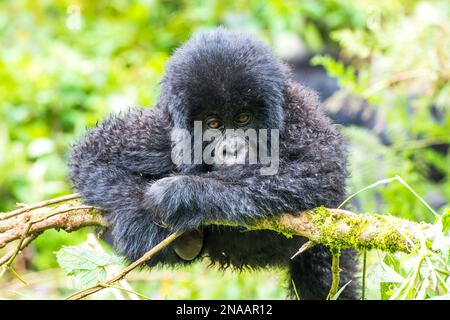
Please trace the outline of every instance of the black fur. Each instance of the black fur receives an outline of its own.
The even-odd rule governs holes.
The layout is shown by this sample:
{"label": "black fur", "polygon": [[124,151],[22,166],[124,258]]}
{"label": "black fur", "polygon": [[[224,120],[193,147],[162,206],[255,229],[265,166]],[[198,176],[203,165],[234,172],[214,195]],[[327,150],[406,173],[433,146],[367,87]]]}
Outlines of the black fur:
{"label": "black fur", "polygon": [[[316,95],[311,91],[292,82],[287,67],[274,57],[268,47],[246,35],[219,28],[213,31],[199,33],[176,52],[168,62],[160,99],[154,109],[139,109],[107,119],[89,132],[86,137],[73,147],[70,158],[70,178],[87,203],[105,208],[111,225],[116,249],[133,261],[174,231],[201,228],[203,235],[203,245],[199,256],[209,256],[211,260],[225,267],[230,265],[237,268],[275,266],[289,267],[292,279],[301,298],[308,299],[325,299],[331,283],[331,257],[328,248],[316,246],[293,260],[289,259],[306,240],[300,237],[287,238],[272,231],[241,232],[241,228],[209,226],[200,226],[205,220],[224,219],[239,223],[249,219],[308,209],[321,205],[337,207],[345,197],[346,154],[344,141],[337,129],[321,111]],[[173,128],[192,128],[192,121],[198,119],[206,111],[230,114],[243,106],[257,107],[253,128],[280,128],[280,167],[277,175],[262,176],[255,166],[238,165],[211,170],[203,165],[177,166],[171,162],[171,136]],[[342,294],[341,298],[356,299],[358,286],[355,277],[354,253],[343,252],[341,284],[354,280]],[[178,257],[170,245],[151,260],[150,265],[188,263]]]}

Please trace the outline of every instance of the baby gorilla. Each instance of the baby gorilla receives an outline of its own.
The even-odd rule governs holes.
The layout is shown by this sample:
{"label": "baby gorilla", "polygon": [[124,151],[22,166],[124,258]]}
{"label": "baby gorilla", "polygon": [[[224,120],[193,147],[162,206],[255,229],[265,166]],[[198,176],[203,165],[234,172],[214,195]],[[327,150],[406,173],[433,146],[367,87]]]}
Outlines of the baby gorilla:
{"label": "baby gorilla", "polygon": [[[257,231],[245,232],[239,227],[204,225],[210,220],[226,220],[239,225],[252,219],[273,216],[287,212],[294,213],[319,206],[337,207],[345,198],[346,156],[344,140],[336,128],[322,112],[315,94],[291,80],[289,69],[274,56],[266,45],[244,34],[220,29],[199,33],[176,51],[167,64],[160,97],[153,109],[138,109],[109,118],[88,132],[85,138],[73,147],[70,158],[70,178],[86,203],[104,208],[112,228],[115,248],[131,260],[135,260],[174,231],[188,231],[172,245],[159,252],[148,264],[185,264],[204,256],[223,267],[233,266],[238,269],[276,266],[289,267],[291,293],[297,292],[301,299],[325,299],[331,285],[331,254],[327,248],[317,245],[291,260],[292,255],[307,241],[301,237],[288,238],[271,231]],[[212,152],[212,161],[207,162],[195,156],[196,138],[195,124],[200,124],[202,134],[209,128],[218,132],[229,129],[275,132],[268,141],[268,154],[278,162],[275,172],[262,174],[263,163],[225,163],[218,165],[214,159],[218,155]],[[353,280],[340,295],[344,299],[357,299],[355,252],[343,250],[341,258],[341,285]],[[190,158],[180,152],[180,145],[190,147],[194,156]]]}

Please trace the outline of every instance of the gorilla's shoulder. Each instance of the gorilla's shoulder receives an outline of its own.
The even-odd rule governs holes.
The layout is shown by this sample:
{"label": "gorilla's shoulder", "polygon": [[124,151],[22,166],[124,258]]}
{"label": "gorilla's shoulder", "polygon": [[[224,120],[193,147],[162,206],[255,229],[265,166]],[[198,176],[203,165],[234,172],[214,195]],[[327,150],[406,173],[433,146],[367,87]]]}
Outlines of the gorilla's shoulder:
{"label": "gorilla's shoulder", "polygon": [[122,145],[127,145],[131,142],[142,139],[148,139],[152,140],[152,136],[166,135],[171,124],[167,112],[156,106],[152,108],[134,108],[114,114],[108,116],[94,127],[88,130],[86,138],[98,140],[105,142],[112,142],[110,143],[117,146]]}
{"label": "gorilla's shoulder", "polygon": [[156,131],[164,128],[170,126],[170,120],[168,114],[163,109],[158,106],[148,108],[140,108],[136,107],[114,114],[108,116],[101,122],[96,125],[91,131],[118,131],[123,130],[125,134],[129,131],[133,132],[136,131],[148,130],[148,132]]}
{"label": "gorilla's shoulder", "polygon": [[290,82],[286,88],[284,109],[285,113],[285,118],[282,133],[282,148],[294,154],[301,154],[305,157],[321,154],[333,153],[337,154],[337,158],[344,158],[346,147],[345,140],[339,129],[324,112],[319,99],[315,91],[296,83]]}
{"label": "gorilla's shoulder", "polygon": [[[158,107],[151,108],[133,108],[126,111],[111,115],[91,129],[74,145],[68,158],[73,162],[92,161],[112,164],[119,164],[128,168],[141,167],[145,164],[150,163],[152,159],[156,159],[161,165],[163,161],[168,168],[170,165],[170,130],[171,126],[168,114],[162,109]],[[145,170],[141,168],[142,171],[154,171],[149,169]]]}

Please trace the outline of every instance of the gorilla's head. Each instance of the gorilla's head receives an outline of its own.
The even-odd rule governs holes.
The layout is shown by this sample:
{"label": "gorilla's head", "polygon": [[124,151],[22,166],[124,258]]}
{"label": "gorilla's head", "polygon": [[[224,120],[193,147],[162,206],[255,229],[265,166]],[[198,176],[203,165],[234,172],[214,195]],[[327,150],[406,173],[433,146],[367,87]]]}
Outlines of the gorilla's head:
{"label": "gorilla's head", "polygon": [[[278,129],[283,129],[283,104],[288,75],[288,68],[272,54],[271,50],[263,43],[241,33],[219,28],[212,31],[200,32],[175,52],[166,66],[166,73],[162,81],[162,90],[159,105],[166,108],[173,122],[172,139],[172,159],[182,171],[196,168],[195,164],[203,164],[215,168],[237,164],[256,164],[260,158],[259,150],[267,150],[273,146],[269,142],[263,146],[260,137],[256,138],[256,131]],[[196,142],[191,144],[190,135],[194,132],[194,141],[202,140],[202,154],[196,151]],[[192,152],[194,156],[192,167]],[[272,154],[270,149],[267,154]],[[199,123],[201,128],[197,130]]]}
{"label": "gorilla's head", "polygon": [[202,121],[205,128],[209,127],[214,129],[227,128],[281,129],[283,121],[283,97],[288,70],[272,53],[269,47],[263,43],[245,34],[220,28],[210,31],[197,32],[191,39],[175,52],[168,62],[165,75],[162,81],[162,91],[159,103],[166,106],[172,118],[175,127],[189,129],[193,127],[193,120]]}

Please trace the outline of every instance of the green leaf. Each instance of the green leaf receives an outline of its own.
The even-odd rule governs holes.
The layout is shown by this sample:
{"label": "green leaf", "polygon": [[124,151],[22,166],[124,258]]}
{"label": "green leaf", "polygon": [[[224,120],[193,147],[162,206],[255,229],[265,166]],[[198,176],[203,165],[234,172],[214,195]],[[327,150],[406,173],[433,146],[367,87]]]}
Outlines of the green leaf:
{"label": "green leaf", "polygon": [[346,287],[353,281],[351,280],[349,281],[341,287],[337,293],[333,296],[331,300],[337,300]]}
{"label": "green leaf", "polygon": [[66,274],[75,278],[78,286],[83,287],[89,287],[105,280],[107,276],[106,267],[112,265],[119,265],[122,263],[122,259],[117,256],[91,250],[76,246],[64,246],[56,253],[57,261],[60,266]]}
{"label": "green leaf", "polygon": [[402,283],[396,282],[380,282],[380,290],[381,300],[389,300],[389,299],[396,290],[401,284]]}

